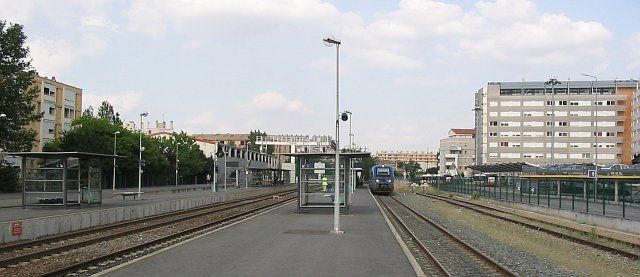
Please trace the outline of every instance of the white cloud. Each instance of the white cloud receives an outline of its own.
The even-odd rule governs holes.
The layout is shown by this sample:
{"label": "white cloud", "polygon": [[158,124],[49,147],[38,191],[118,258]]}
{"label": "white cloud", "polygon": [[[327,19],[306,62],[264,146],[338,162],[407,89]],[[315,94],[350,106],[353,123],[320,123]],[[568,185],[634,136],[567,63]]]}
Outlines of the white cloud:
{"label": "white cloud", "polygon": [[[317,0],[307,1],[290,0],[272,1],[231,0],[213,1],[158,1],[149,0],[145,1],[135,1],[125,13],[128,23],[128,30],[141,33],[157,38],[166,35],[168,30],[175,30],[187,36],[189,40],[197,41],[214,39],[220,36],[243,37],[249,35],[267,33],[279,30],[312,26],[319,24],[338,24],[341,20],[341,14],[336,7],[328,3]],[[191,41],[186,44],[191,47],[203,43]],[[358,17],[348,14],[343,18],[356,18]]]}
{"label": "white cloud", "polygon": [[249,109],[259,111],[285,111],[294,113],[307,114],[313,114],[313,110],[307,107],[300,101],[296,99],[289,99],[279,93],[275,92],[264,92],[266,93],[259,94],[252,98],[248,105]]}
{"label": "white cloud", "polygon": [[84,57],[98,55],[102,54],[108,46],[107,40],[98,34],[90,33],[79,36],[78,41],[70,41],[64,38],[52,39],[38,36],[28,39],[27,44],[30,49],[30,55],[33,59],[32,63],[34,67],[43,76],[58,75],[68,68],[72,66],[79,60]]}
{"label": "white cloud", "polygon": [[39,74],[45,76],[56,75],[76,62],[79,57],[77,52],[75,52],[71,44],[67,41],[63,39],[55,39],[35,38],[29,40],[27,43],[30,49],[30,55],[33,59],[32,64]]}
{"label": "white cloud", "polygon": [[377,64],[379,65],[413,69],[422,66],[422,64],[420,61],[406,57],[388,50],[380,49],[369,49],[365,50],[361,50],[358,52],[352,53],[357,57],[359,57],[373,64]]}
{"label": "white cloud", "polygon": [[87,108],[91,105],[94,109],[96,111],[103,101],[107,101],[113,106],[115,111],[120,113],[122,115],[129,115],[133,114],[137,111],[140,106],[142,100],[143,94],[139,92],[132,91],[113,93],[103,93],[87,92],[86,90],[83,94],[83,109]]}
{"label": "white cloud", "polygon": [[358,44],[368,52],[359,54],[362,59],[382,65],[392,65],[416,66],[425,55],[431,57],[437,54],[444,54],[448,57],[435,56],[433,61],[438,62],[449,59],[464,60],[468,59],[525,65],[578,63],[589,60],[596,64],[601,64],[608,58],[606,44],[612,37],[611,33],[601,22],[585,21],[576,21],[564,15],[550,14],[540,14],[533,2],[525,0],[499,0],[492,2],[481,1],[475,4],[476,10],[465,11],[459,5],[427,0],[404,0],[399,3],[397,10],[379,15],[378,19],[364,26],[345,26],[345,33],[356,40]]}
{"label": "white cloud", "polygon": [[630,47],[629,55],[628,56],[628,63],[626,67],[627,69],[631,70],[635,70],[640,69],[640,33],[636,33],[631,39],[630,38],[628,43]]}
{"label": "white cloud", "polygon": [[119,27],[110,20],[109,19],[102,15],[91,15],[89,16],[83,16],[81,19],[81,26],[84,27],[111,30],[115,30]]}
{"label": "white cloud", "polygon": [[0,0],[0,17],[2,20],[6,20],[11,23],[24,24],[28,22],[32,19],[32,15],[36,9],[37,6],[35,2],[31,1]]}

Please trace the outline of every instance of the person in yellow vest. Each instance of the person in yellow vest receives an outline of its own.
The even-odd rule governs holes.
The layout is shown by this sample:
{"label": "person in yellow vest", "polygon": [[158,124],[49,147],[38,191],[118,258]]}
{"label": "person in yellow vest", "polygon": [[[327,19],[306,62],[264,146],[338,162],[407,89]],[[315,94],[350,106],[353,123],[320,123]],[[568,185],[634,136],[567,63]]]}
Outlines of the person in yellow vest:
{"label": "person in yellow vest", "polygon": [[322,184],[323,192],[326,192],[327,190],[328,184],[328,180],[326,176],[323,176],[322,179]]}

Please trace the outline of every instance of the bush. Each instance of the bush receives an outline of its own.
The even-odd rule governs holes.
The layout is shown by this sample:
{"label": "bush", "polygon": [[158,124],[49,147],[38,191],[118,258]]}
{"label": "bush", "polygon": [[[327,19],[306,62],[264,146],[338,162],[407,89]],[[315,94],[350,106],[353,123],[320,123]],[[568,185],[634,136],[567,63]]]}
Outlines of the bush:
{"label": "bush", "polygon": [[4,164],[0,165],[0,191],[5,192],[15,192],[18,187],[18,171],[12,167]]}
{"label": "bush", "polygon": [[474,191],[471,195],[471,199],[475,200],[479,199],[480,196],[478,192],[476,191]]}

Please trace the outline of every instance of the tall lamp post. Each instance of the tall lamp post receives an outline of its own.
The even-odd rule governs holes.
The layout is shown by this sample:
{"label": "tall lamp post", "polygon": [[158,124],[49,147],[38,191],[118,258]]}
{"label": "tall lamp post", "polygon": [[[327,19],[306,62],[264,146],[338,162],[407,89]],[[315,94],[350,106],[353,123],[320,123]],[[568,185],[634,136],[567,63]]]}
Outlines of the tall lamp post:
{"label": "tall lamp post", "polygon": [[180,143],[176,140],[176,156],[175,173],[176,173],[175,175],[176,187],[178,184],[178,178],[179,168],[178,170],[179,163],[179,159],[178,155],[179,151],[179,145],[181,145],[181,143]]}
{"label": "tall lamp post", "polygon": [[545,82],[546,85],[551,85],[552,87],[552,134],[551,139],[552,137],[551,150],[551,164],[554,165],[555,163],[554,148],[555,150],[555,127],[556,123],[555,118],[555,85],[562,84],[558,80],[554,78],[550,78],[549,81]]}
{"label": "tall lamp post", "polygon": [[593,78],[595,81],[595,108],[594,106],[595,112],[594,117],[595,139],[594,137],[595,143],[595,151],[594,149],[595,155],[594,159],[595,161],[595,173],[594,184],[597,188],[598,180],[598,126],[598,94],[599,96],[598,89],[598,78],[595,76],[583,73],[582,76]]}
{"label": "tall lamp post", "polygon": [[[143,130],[142,126],[143,122],[143,117],[149,116],[147,112],[145,112],[140,114],[140,123],[139,144],[139,161],[138,182],[138,194],[142,193],[141,192],[142,178],[142,153],[144,149],[142,145],[142,136]],[[142,200],[142,197],[138,198]]]}
{"label": "tall lamp post", "polygon": [[116,158],[117,140],[117,135],[121,133],[119,131],[115,131],[117,132],[114,132],[114,148],[113,167],[113,177],[112,190],[116,190]]}
{"label": "tall lamp post", "polygon": [[341,42],[337,40],[332,37],[327,38],[323,39],[324,42],[327,47],[331,47],[335,45],[337,50],[336,55],[336,111],[335,115],[336,133],[335,163],[334,191],[334,228],[332,232],[336,234],[344,233],[340,229],[339,219],[340,209],[339,189],[340,159],[339,132],[339,87],[339,49]]}

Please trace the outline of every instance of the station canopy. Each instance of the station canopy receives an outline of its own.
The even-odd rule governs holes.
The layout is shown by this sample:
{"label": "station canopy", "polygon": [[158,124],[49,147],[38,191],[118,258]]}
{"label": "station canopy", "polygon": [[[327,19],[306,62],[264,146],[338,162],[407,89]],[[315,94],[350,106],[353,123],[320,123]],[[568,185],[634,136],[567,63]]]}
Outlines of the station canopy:
{"label": "station canopy", "polygon": [[519,173],[523,172],[523,168],[530,167],[537,167],[537,166],[529,163],[523,162],[519,162],[515,163],[503,163],[495,164],[475,165],[467,167],[483,173]]}
{"label": "station canopy", "polygon": [[[299,158],[330,158],[335,157],[335,153],[284,153],[281,155]],[[362,152],[341,152],[340,155],[341,158],[363,158],[370,157],[372,153]]]}

